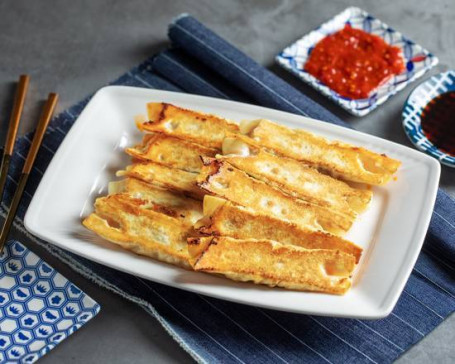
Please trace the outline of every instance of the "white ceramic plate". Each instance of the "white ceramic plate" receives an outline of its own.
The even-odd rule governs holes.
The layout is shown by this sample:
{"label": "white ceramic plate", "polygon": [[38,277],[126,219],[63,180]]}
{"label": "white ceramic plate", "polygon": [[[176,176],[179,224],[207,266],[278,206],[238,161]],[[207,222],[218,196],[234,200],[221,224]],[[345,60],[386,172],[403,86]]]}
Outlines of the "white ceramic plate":
{"label": "white ceramic plate", "polygon": [[[256,106],[206,97],[130,87],[111,86],[102,89],[93,97],[68,134],[48,168],[26,214],[25,225],[30,232],[51,243],[99,263],[157,282],[206,295],[237,302],[285,311],[334,316],[364,318],[381,318],[389,314],[397,301],[418,256],[430,221],[439,182],[440,166],[436,160],[418,151],[369,135],[300,116]],[[300,292],[236,282],[217,276],[186,270],[130,253],[95,236],[81,225],[81,220],[91,212],[95,198],[106,193],[108,182],[115,179],[114,172],[129,163],[129,159],[123,152],[123,148],[139,141],[140,137],[133,121],[134,116],[145,112],[145,104],[152,101],[173,103],[180,106],[212,113],[234,120],[266,118],[294,128],[303,128],[320,135],[365,147],[401,160],[403,164],[397,175],[397,180],[391,182],[385,187],[374,187],[374,200],[366,213],[361,215],[347,237],[364,248],[364,254],[354,275],[352,289],[344,296]]]}

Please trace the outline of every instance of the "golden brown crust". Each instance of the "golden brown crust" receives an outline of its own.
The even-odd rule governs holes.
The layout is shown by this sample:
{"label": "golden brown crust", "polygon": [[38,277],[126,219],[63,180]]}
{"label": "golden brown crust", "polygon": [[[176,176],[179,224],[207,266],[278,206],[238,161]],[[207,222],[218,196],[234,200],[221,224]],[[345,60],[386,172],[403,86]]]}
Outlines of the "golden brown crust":
{"label": "golden brown crust", "polygon": [[309,203],[288,195],[273,187],[250,177],[244,172],[224,162],[213,159],[211,160],[205,159],[205,164],[198,178],[198,185],[207,192],[224,198],[243,206],[248,206],[257,211],[290,221],[313,230],[323,230],[337,234],[343,234],[352,226],[353,218],[342,215],[323,207]]}
{"label": "golden brown crust", "polygon": [[253,177],[259,179],[303,200],[312,203],[330,208],[341,213],[345,213],[350,215],[364,211],[373,197],[371,191],[354,188],[343,182],[319,172],[309,165],[290,158],[276,156],[256,146],[251,138],[239,134],[230,136],[230,140],[237,140],[245,145],[249,150],[249,155],[230,155],[217,156],[217,159],[223,160],[244,171]]}
{"label": "golden brown crust", "polygon": [[146,182],[168,190],[184,194],[191,197],[201,200],[204,194],[196,184],[197,174],[169,167],[153,162],[143,162],[141,163],[136,163],[130,166],[129,165],[125,171],[119,171],[117,175],[136,178]]}
{"label": "golden brown crust", "polygon": [[286,245],[287,244],[298,246],[308,249],[328,249],[339,250],[355,256],[357,264],[362,253],[362,248],[349,241],[334,235],[320,231],[316,231],[267,215],[259,213],[247,208],[235,205],[231,202],[227,201],[219,207],[209,216],[205,215],[198,226],[198,230],[203,234],[218,236],[227,236],[239,239],[250,239],[248,238],[274,240]]}
{"label": "golden brown crust", "polygon": [[174,193],[153,185],[147,183],[134,178],[128,178],[124,180],[116,182],[117,186],[115,193],[121,196],[125,195],[132,199],[141,201],[141,207],[150,209],[184,221],[189,224],[193,224],[203,217],[201,201],[196,200],[178,193]]}
{"label": "golden brown crust", "polygon": [[386,184],[390,180],[401,164],[401,162],[383,155],[375,153],[369,150],[336,141],[331,141],[300,129],[291,129],[267,120],[260,120],[259,124],[249,133],[250,137],[263,146],[285,156],[308,163],[331,174],[349,181],[378,185]]}
{"label": "golden brown crust", "polygon": [[212,148],[216,148],[220,149],[223,140],[227,132],[237,133],[239,129],[238,125],[220,117],[212,115],[185,109],[171,104],[163,103],[149,103],[147,106],[149,121],[139,126],[142,130],[149,132],[158,132],[167,134],[182,139],[191,141]]}
{"label": "golden brown crust", "polygon": [[125,151],[134,158],[143,161],[150,161],[168,166],[172,168],[176,168],[195,173],[199,172],[202,166],[200,156],[213,157],[217,154],[217,150],[212,148],[208,148],[201,145],[186,141],[163,134],[159,134],[148,135],[144,136],[142,143],[130,148],[126,148]]}
{"label": "golden brown crust", "polygon": [[277,286],[297,290],[305,290],[323,292],[334,294],[344,294],[351,286],[350,277],[355,267],[355,260],[354,256],[335,250],[316,249],[310,250],[290,245],[285,245],[269,240],[244,239],[240,240],[227,237],[207,237],[203,238],[190,238],[188,248],[191,264],[195,270],[222,274],[234,280],[245,281],[252,281],[257,284],[265,284],[273,287]]}
{"label": "golden brown crust", "polygon": [[97,199],[95,206],[95,212],[88,216],[83,222],[86,227],[107,240],[133,252],[163,261],[185,267],[189,267],[186,240],[189,235],[195,233],[191,225],[162,213],[142,207],[143,201],[132,199],[124,195],[113,195]]}

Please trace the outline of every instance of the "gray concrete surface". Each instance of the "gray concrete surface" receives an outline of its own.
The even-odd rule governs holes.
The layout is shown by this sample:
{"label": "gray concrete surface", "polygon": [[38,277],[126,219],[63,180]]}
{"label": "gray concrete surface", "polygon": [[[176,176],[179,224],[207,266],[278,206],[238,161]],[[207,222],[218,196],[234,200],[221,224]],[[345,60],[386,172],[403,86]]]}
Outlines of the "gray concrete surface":
{"label": "gray concrete surface", "polygon": [[[453,28],[455,16],[455,3],[451,0],[302,1],[290,0],[213,1],[209,0],[191,1],[129,0],[41,1],[12,0],[0,2],[0,111],[1,137],[5,134],[5,124],[11,103],[11,88],[19,73],[29,73],[32,77],[31,91],[26,106],[21,132],[30,130],[37,116],[39,102],[52,90],[60,94],[59,110],[63,110],[116,77],[166,45],[167,24],[177,14],[188,11],[262,64],[270,66],[290,82],[331,109],[358,129],[410,146],[402,130],[400,117],[402,105],[413,86],[407,88],[370,115],[362,118],[352,117],[289,75],[273,66],[273,56],[291,42],[348,6],[358,5],[429,49],[440,58],[440,63],[432,74],[455,67],[455,38]],[[42,363],[72,362],[77,363],[172,363],[191,362],[189,356],[168,336],[157,322],[135,305],[102,289],[73,272],[39,247],[29,243],[30,247],[62,273],[96,299],[103,306],[99,316],[43,358]],[[398,363],[455,363],[455,316],[452,315],[432,333],[402,356]],[[455,197],[455,171],[443,166],[441,185]]]}

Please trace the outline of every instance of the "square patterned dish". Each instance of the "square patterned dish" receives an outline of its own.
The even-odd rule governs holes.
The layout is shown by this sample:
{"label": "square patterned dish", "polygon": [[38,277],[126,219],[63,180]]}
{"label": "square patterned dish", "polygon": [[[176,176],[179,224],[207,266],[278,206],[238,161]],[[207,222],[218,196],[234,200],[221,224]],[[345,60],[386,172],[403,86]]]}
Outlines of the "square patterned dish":
{"label": "square patterned dish", "polygon": [[[276,61],[283,67],[328,97],[352,114],[358,116],[364,116],[373,110],[410,83],[422,76],[429,70],[438,63],[438,59],[425,49],[366,12],[356,7],[350,7],[323,24],[285,49],[276,57]],[[310,74],[304,71],[304,66],[312,50],[318,42],[326,36],[340,30],[347,24],[354,28],[360,29],[368,33],[377,35],[389,44],[400,48],[404,57],[405,69],[402,73],[394,76],[375,90],[368,98],[355,100],[343,97]]]}
{"label": "square patterned dish", "polygon": [[[346,317],[379,318],[386,316],[394,307],[419,254],[431,217],[439,181],[440,165],[436,160],[420,152],[376,137],[293,114],[241,103],[193,95],[129,87],[111,86],[100,90],[92,99],[71,129],[45,173],[26,214],[25,225],[30,232],[51,243],[99,263],[157,282],[182,289],[240,303],[293,312]],[[82,226],[81,220],[92,212],[94,199],[106,194],[108,182],[115,179],[115,171],[123,168],[129,160],[122,149],[138,142],[141,136],[134,122],[134,115],[145,113],[146,102],[166,102],[187,108],[215,114],[233,120],[266,118],[293,128],[302,128],[319,135],[372,149],[403,161],[396,180],[383,187],[373,187],[374,197],[369,209],[360,216],[346,237],[363,248],[364,254],[354,275],[352,289],[345,296],[292,291],[227,280],[222,277],[187,270],[128,252],[100,238]]]}
{"label": "square patterned dish", "polygon": [[22,244],[13,240],[8,242],[0,256],[0,363],[33,363],[75,332],[96,315],[100,310],[100,306],[92,299]]}

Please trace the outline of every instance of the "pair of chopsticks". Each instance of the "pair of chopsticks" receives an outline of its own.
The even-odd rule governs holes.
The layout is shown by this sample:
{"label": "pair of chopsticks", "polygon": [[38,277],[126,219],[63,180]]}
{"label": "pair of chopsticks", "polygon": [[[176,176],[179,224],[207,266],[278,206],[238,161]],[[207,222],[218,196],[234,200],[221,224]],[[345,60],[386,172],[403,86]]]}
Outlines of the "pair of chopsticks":
{"label": "pair of chopsticks", "polygon": [[[44,106],[27,156],[9,209],[0,234],[0,253],[2,252],[8,236],[22,196],[26,186],[27,181],[43,139],[44,135],[57,103],[58,95],[54,93],[50,93]],[[12,156],[20,119],[21,117],[30,79],[28,75],[21,75],[19,79],[14,101],[14,104],[9,123],[6,141],[4,146],[0,170],[0,202],[2,199],[10,162]]]}

